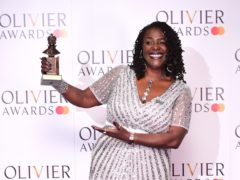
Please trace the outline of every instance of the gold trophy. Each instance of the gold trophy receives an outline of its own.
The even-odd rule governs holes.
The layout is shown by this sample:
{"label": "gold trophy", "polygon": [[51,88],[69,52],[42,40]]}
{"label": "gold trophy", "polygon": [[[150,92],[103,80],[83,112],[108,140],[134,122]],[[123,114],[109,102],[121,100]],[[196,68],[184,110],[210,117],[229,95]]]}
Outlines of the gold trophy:
{"label": "gold trophy", "polygon": [[54,56],[61,53],[56,49],[56,38],[53,34],[49,34],[51,35],[47,38],[48,42],[48,48],[42,52],[48,55],[47,60],[51,65],[51,69],[45,74],[42,75],[41,81],[41,85],[57,85],[59,81],[63,80],[61,75],[59,75],[59,57],[56,57]]}

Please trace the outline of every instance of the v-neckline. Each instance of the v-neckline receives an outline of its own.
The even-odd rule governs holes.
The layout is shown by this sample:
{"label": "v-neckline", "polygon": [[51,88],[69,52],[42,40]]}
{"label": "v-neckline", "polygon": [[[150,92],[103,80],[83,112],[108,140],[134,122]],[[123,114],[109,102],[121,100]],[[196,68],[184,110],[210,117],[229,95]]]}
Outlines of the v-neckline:
{"label": "v-neckline", "polygon": [[133,72],[133,77],[132,81],[133,79],[134,89],[135,93],[133,94],[136,94],[137,102],[138,100],[139,104],[144,105],[151,103],[155,101],[157,101],[155,100],[163,96],[168,93],[169,90],[173,88],[173,87],[176,83],[178,80],[175,80],[164,92],[159,95],[155,97],[150,100],[149,100],[144,103],[141,101],[141,97],[139,96],[137,84],[137,79],[135,74]]}

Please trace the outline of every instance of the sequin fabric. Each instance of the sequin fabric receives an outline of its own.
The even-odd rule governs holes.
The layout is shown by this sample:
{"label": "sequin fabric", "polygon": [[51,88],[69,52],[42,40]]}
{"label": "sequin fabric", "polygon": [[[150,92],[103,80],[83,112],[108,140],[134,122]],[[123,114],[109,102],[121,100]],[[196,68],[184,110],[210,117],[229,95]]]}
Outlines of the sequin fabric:
{"label": "sequin fabric", "polygon": [[[99,101],[103,104],[107,104],[107,116],[106,120],[110,123],[114,121],[125,127],[130,127],[136,129],[140,129],[148,133],[164,133],[168,131],[170,125],[183,127],[188,130],[191,116],[191,101],[192,99],[190,91],[188,87],[184,82],[177,80],[161,95],[145,103],[142,103],[139,97],[136,84],[136,77],[134,71],[127,66],[122,65],[115,68],[89,87]],[[169,180],[170,172],[170,149],[158,148],[153,148],[141,145],[133,144],[129,144],[125,142],[102,134],[96,142],[92,155],[89,180]]]}

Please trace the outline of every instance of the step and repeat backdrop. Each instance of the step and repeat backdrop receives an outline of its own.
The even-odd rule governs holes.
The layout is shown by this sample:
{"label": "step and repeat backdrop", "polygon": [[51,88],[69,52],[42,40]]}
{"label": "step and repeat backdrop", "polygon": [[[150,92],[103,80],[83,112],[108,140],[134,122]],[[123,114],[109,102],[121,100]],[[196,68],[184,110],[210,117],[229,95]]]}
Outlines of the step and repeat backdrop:
{"label": "step and repeat backdrop", "polygon": [[92,150],[99,133],[90,128],[92,124],[100,125],[104,124],[106,114],[104,106],[89,109],[77,108],[69,103],[50,86],[41,86],[40,58],[46,54],[41,53],[48,47],[47,38],[52,32],[57,38],[57,49],[60,53],[60,73],[67,82],[80,88],[85,88],[91,84],[114,67],[123,64],[127,65],[132,62],[132,51],[135,40],[140,30],[146,25],[154,21],[165,21],[178,32],[184,50],[183,54],[187,71],[186,79],[191,89],[193,97],[193,112],[190,130],[179,149],[172,151],[172,180],[234,180],[240,178],[239,164],[240,160],[240,28],[240,2],[231,0],[211,1],[202,1],[154,0],[140,1],[136,0],[128,1],[92,0],[88,1],[78,0],[45,0],[41,1],[19,0],[0,0],[0,7],[0,123],[0,180],[34,180],[38,179],[49,180],[57,179],[66,180],[87,180],[88,176]]}

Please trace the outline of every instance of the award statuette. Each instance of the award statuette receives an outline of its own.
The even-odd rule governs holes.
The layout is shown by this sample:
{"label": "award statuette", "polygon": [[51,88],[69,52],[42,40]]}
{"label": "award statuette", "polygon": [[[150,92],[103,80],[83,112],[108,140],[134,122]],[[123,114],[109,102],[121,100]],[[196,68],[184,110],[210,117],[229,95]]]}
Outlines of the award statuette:
{"label": "award statuette", "polygon": [[42,75],[41,81],[41,85],[54,85],[58,83],[58,82],[62,80],[61,74],[60,76],[59,73],[59,57],[56,57],[54,56],[61,53],[56,49],[56,38],[53,34],[49,34],[51,35],[47,38],[48,42],[48,48],[42,52],[48,55],[47,60],[51,65],[51,69],[45,74]]}

